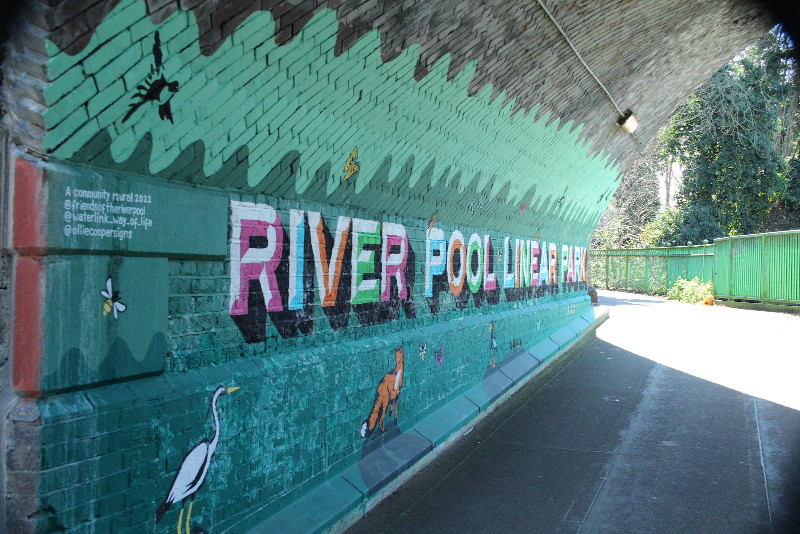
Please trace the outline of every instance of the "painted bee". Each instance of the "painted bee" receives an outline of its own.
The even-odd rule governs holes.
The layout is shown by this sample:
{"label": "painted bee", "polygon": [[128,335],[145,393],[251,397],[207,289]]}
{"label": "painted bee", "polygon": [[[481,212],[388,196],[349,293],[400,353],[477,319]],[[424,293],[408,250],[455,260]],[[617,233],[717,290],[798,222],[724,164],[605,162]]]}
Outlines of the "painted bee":
{"label": "painted bee", "polygon": [[356,173],[360,170],[360,166],[356,163],[357,153],[357,147],[355,147],[351,153],[342,171],[346,173],[343,179],[348,180],[352,175]]}
{"label": "painted bee", "polygon": [[115,319],[118,319],[118,314],[126,311],[127,307],[124,303],[120,302],[120,292],[112,290],[112,280],[110,276],[106,282],[106,289],[99,293],[106,299],[103,305],[103,316],[105,316],[112,311]]}

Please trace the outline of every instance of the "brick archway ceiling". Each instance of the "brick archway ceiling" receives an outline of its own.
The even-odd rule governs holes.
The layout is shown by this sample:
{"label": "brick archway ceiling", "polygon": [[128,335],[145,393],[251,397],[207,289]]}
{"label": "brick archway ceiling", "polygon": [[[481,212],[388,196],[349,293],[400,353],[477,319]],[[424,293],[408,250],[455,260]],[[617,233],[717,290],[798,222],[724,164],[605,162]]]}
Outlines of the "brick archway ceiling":
{"label": "brick archway ceiling", "polygon": [[[470,89],[475,92],[492,83],[494,98],[503,92],[506,100],[514,99],[514,114],[536,109],[537,116],[583,125],[582,136],[592,144],[592,152],[603,150],[624,166],[639,149],[633,140],[615,126],[616,110],[582,65],[536,0],[491,1],[457,0],[403,1],[370,1],[308,0],[303,2],[235,0],[181,0],[181,7],[192,10],[198,21],[202,53],[209,56],[253,11],[269,10],[277,21],[275,36],[278,44],[288,43],[320,8],[336,9],[340,20],[336,54],[351,47],[359,37],[376,28],[381,35],[383,60],[390,60],[415,43],[422,48],[415,78],[422,80],[434,63],[446,54],[451,54],[450,76],[455,76],[470,60],[477,59],[477,71]],[[681,101],[741,49],[767,31],[773,22],[761,5],[745,0],[645,0],[617,1],[575,0],[565,1],[543,0],[572,42],[621,107],[634,109],[642,124],[635,136],[645,144]],[[61,49],[73,55],[86,46],[94,29],[118,1],[99,3],[88,0],[67,0],[42,12],[47,26],[57,28],[50,38]],[[147,0],[149,14],[155,23],[164,20],[177,9],[177,2]]]}

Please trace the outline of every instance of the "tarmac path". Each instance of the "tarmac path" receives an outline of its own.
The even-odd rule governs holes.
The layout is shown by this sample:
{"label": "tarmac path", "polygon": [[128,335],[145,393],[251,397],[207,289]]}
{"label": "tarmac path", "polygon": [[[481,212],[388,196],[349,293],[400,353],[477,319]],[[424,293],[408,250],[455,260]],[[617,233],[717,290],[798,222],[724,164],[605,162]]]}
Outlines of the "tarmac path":
{"label": "tarmac path", "polygon": [[346,533],[541,533],[560,532],[603,533],[800,533],[800,317],[775,313],[679,303],[642,295],[600,291],[600,304],[609,307],[610,319],[597,330],[597,337],[584,351],[558,359],[359,521]]}

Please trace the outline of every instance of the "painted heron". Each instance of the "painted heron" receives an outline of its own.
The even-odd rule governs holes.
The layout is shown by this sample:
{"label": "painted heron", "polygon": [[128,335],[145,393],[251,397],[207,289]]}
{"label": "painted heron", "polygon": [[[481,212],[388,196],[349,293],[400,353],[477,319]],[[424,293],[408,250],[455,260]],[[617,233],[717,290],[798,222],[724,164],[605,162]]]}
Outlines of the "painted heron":
{"label": "painted heron", "polygon": [[210,462],[216,450],[219,441],[220,433],[219,418],[217,412],[217,400],[223,395],[236,391],[240,387],[228,387],[221,385],[214,391],[210,401],[209,411],[213,413],[214,425],[214,435],[212,440],[203,439],[185,456],[168,494],[157,510],[155,516],[155,521],[158,522],[172,505],[180,501],[182,505],[178,520],[177,532],[181,534],[181,526],[183,515],[183,501],[189,497],[190,502],[185,525],[186,534],[189,534],[189,528],[194,496],[206,478]]}

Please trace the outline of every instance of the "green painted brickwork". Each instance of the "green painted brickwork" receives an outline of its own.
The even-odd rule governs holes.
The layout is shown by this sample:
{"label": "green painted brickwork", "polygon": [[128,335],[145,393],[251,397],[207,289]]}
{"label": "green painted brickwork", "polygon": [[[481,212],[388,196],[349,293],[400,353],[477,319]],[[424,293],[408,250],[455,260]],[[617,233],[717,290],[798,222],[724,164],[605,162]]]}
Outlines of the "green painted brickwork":
{"label": "green painted brickwork", "polygon": [[[235,524],[260,508],[277,509],[360,459],[367,443],[358,432],[372,409],[378,384],[395,366],[395,348],[403,346],[405,363],[398,417],[402,431],[483,379],[494,354],[498,363],[515,348],[534,346],[590,308],[582,288],[547,296],[458,308],[450,292],[442,291],[436,316],[424,296],[426,227],[436,213],[436,228],[493,236],[493,268],[502,287],[500,250],[505,236],[584,247],[615,185],[617,168],[580,141],[581,126],[534,118],[535,110],[515,112],[502,94],[490,103],[491,86],[469,96],[475,62],[452,74],[446,56],[420,82],[413,79],[418,50],[415,46],[383,64],[377,31],[366,35],[340,57],[333,53],[338,22],[332,10],[318,13],[288,45],[275,46],[271,14],[255,13],[211,56],[200,55],[194,15],[179,11],[157,26],[146,15],[143,1],[124,0],[111,11],[83,51],[71,57],[49,44],[45,146],[65,167],[49,171],[46,327],[42,412],[41,531],[80,532],[173,532],[181,505],[175,505],[158,524],[152,520],[186,454],[199,440],[214,435],[208,401],[218,384],[242,387],[219,401],[221,439],[206,481],[196,497],[191,522],[211,532],[236,531]],[[412,317],[399,308],[397,319],[365,327],[351,310],[346,329],[333,329],[317,301],[313,308],[311,333],[282,338],[268,318],[265,340],[248,344],[230,314],[230,200],[274,206],[288,231],[288,209],[320,211],[332,230],[338,215],[403,224],[416,257]],[[154,233],[109,240],[63,235],[67,182],[84,190],[150,194]],[[145,102],[124,121],[137,90],[153,69],[155,33],[160,37],[165,80],[180,83],[169,104],[174,123],[159,117],[157,102]],[[117,320],[102,315],[104,281],[111,275],[123,290],[120,300],[129,307]],[[355,147],[360,171],[344,181],[344,166]],[[163,334],[164,348],[151,352],[152,341]]]}
{"label": "green painted brickwork", "polygon": [[[262,344],[243,345],[241,334],[231,318],[229,311],[230,261],[170,261],[169,339],[173,349],[168,369],[176,371],[191,369],[199,365],[220,364],[239,358],[258,356],[269,357],[278,351],[355,341],[410,331],[436,322],[446,327],[449,322],[522,308],[540,309],[549,303],[557,303],[584,293],[576,286],[561,294],[545,294],[511,301],[501,294],[498,304],[491,305],[484,297],[479,307],[471,297],[460,307],[451,291],[443,290],[438,297],[438,313],[433,314],[425,295],[426,230],[423,221],[387,216],[391,221],[404,225],[408,233],[409,245],[416,255],[414,283],[408,300],[412,305],[416,317],[411,317],[399,304],[395,310],[396,319],[369,325],[362,324],[356,312],[351,308],[346,329],[333,329],[316,296],[313,308],[312,333],[281,338],[271,322],[267,320],[267,340]],[[290,208],[321,211],[332,232],[337,217],[352,215],[349,210],[266,197],[241,197],[245,200],[275,207],[287,230],[288,212]],[[494,251],[491,260],[493,270],[501,287],[503,262],[499,254],[503,245],[504,234],[491,234]],[[486,233],[483,229],[462,225],[457,228],[467,237],[475,232],[482,236]],[[365,218],[381,220],[380,214],[361,211],[357,214]],[[455,228],[439,224],[448,237]],[[511,239],[527,237],[513,234]],[[545,325],[552,319],[542,318]]]}
{"label": "green painted brickwork", "polygon": [[[239,331],[231,319],[227,308],[229,281],[229,273],[222,271],[220,263],[193,261],[170,262],[169,330],[170,355],[168,371],[187,371],[206,365],[224,364],[242,358],[260,357],[270,359],[281,351],[307,348],[315,350],[320,346],[332,345],[397,335],[412,339],[416,330],[431,325],[435,332],[450,330],[453,321],[462,324],[472,319],[482,321],[490,314],[513,313],[522,309],[533,323],[527,325],[528,333],[521,337],[518,332],[523,326],[511,327],[515,333],[505,332],[498,326],[495,331],[499,347],[497,352],[499,356],[511,350],[511,340],[522,337],[529,343],[546,337],[560,325],[560,313],[569,314],[562,304],[565,298],[573,298],[585,292],[578,292],[498,304],[491,307],[485,303],[481,308],[470,305],[464,310],[457,310],[451,294],[441,293],[440,312],[437,316],[431,314],[421,295],[422,275],[418,277],[416,294],[418,318],[408,320],[400,310],[398,320],[368,326],[360,325],[355,313],[351,311],[347,329],[334,331],[319,307],[315,307],[313,334],[282,339],[270,323],[267,328],[267,340],[263,343],[244,344]],[[489,352],[471,350],[472,339],[463,345],[458,339],[451,339],[445,344],[449,353],[458,358],[476,358],[483,362],[484,368],[489,362]],[[433,352],[439,345],[428,344],[428,357],[433,361]],[[387,370],[394,366],[393,354],[387,350],[385,358],[392,363]],[[489,346],[488,330],[479,346]],[[426,343],[425,335],[418,334],[419,342]],[[334,347],[333,352],[341,352]],[[362,372],[354,368],[353,372]]]}
{"label": "green painted brickwork", "polygon": [[[221,441],[206,482],[195,500],[193,523],[219,533],[262,506],[277,507],[357,460],[362,455],[358,426],[369,411],[378,379],[394,366],[393,349],[402,344],[406,354],[406,373],[401,398],[401,430],[407,429],[425,414],[482,378],[488,358],[488,321],[493,320],[499,346],[506,348],[515,337],[526,347],[574,319],[590,306],[583,296],[559,306],[554,303],[486,315],[373,338],[238,360],[234,362],[51,397],[38,403],[43,416],[41,497],[47,514],[42,518],[42,530],[138,532],[168,532],[173,530],[178,512],[175,508],[157,525],[151,520],[187,450],[203,437],[210,437],[213,431],[207,414],[209,398],[216,384],[237,385],[242,389],[220,399]],[[420,340],[426,340],[429,348],[443,344],[446,348],[443,365],[437,368],[432,349],[422,361],[417,351]],[[171,268],[194,272],[196,280],[208,279],[199,263],[188,262]]]}
{"label": "green painted brickwork", "polygon": [[[51,311],[45,315],[45,357],[42,363],[42,389],[49,392],[163,372],[165,365],[166,349],[168,272],[166,259],[99,255],[70,257],[50,255],[46,262],[46,301]],[[146,312],[126,314],[122,320],[111,320],[113,312],[104,312],[105,299],[101,295],[108,277],[125,284],[124,305]]]}
{"label": "green painted brickwork", "polygon": [[[448,55],[438,62],[420,83],[412,77],[419,50],[413,46],[388,63],[381,62],[378,32],[368,33],[343,55],[333,57],[337,20],[332,10],[319,13],[289,45],[277,47],[271,37],[273,22],[269,13],[254,13],[212,56],[201,56],[192,15],[179,11],[158,27],[148,25],[142,2],[128,0],[120,3],[98,29],[87,49],[72,57],[49,45],[48,73],[52,81],[44,93],[49,106],[44,116],[50,131],[44,141],[55,157],[69,160],[102,134],[114,162],[127,162],[145,135],[152,146],[146,157],[146,174],[156,174],[171,169],[172,178],[198,183],[206,180],[171,168],[186,150],[202,160],[202,174],[219,179],[208,183],[287,198],[298,197],[335,204],[367,204],[377,195],[385,195],[407,215],[427,217],[442,206],[429,193],[438,189],[455,200],[442,215],[452,221],[478,218],[475,225],[517,231],[531,229],[585,236],[592,231],[615,184],[617,170],[606,158],[587,156],[590,147],[580,144],[580,125],[560,125],[558,118],[534,120],[535,110],[510,115],[515,105],[501,94],[490,103],[491,85],[472,97],[467,92],[476,67],[473,61],[448,81]],[[170,101],[174,124],[160,119],[155,102],[146,102],[125,123],[123,119],[153,64],[153,46],[156,29],[160,36],[165,78],[181,85]],[[229,177],[216,176],[232,158],[246,158],[244,182],[232,183]],[[351,183],[342,181],[342,169],[354,147],[358,147],[359,172]]]}
{"label": "green painted brickwork", "polygon": [[[90,386],[86,391],[51,396],[39,402],[43,417],[43,468],[40,492],[44,509],[57,511],[42,517],[42,529],[103,529],[168,531],[178,509],[169,512],[163,523],[152,524],[152,516],[166,493],[185,453],[200,439],[213,434],[207,413],[210,394],[218,384],[241,386],[241,390],[221,400],[222,438],[206,485],[199,491],[194,512],[195,524],[222,531],[261,507],[275,509],[360,459],[366,442],[359,435],[360,424],[370,413],[379,381],[394,368],[394,349],[402,345],[406,357],[399,424],[402,431],[482,379],[495,355],[498,363],[517,347],[532,347],[589,308],[588,298],[578,290],[513,301],[501,295],[498,305],[468,303],[460,311],[450,291],[439,294],[439,315],[433,315],[424,294],[425,222],[420,220],[390,217],[407,229],[410,245],[416,252],[414,287],[409,290],[417,317],[410,318],[400,309],[396,320],[364,327],[351,310],[347,329],[333,330],[319,306],[315,306],[312,333],[283,339],[268,321],[266,342],[246,343],[229,313],[230,259],[209,259],[173,258],[102,254],[47,256],[47,348],[43,386],[48,390]],[[274,206],[286,221],[288,209],[321,210],[331,228],[336,217],[350,211],[312,203],[239,195],[236,199]],[[101,293],[106,277],[113,277],[128,308],[116,319],[104,315]],[[197,237],[197,228],[156,216],[164,233],[188,240]],[[94,180],[94,191],[126,191],[112,175]],[[165,338],[165,350],[159,355],[150,351],[153,339]],[[490,258],[501,285],[502,261],[495,253]],[[205,223],[227,229],[230,215]],[[467,235],[484,230],[463,225],[457,228]],[[501,248],[504,234],[492,234],[495,249]],[[361,211],[360,217],[382,219],[381,214]],[[117,378],[127,381],[98,387],[98,383]],[[66,185],[53,178],[49,183],[59,191]],[[498,347],[492,350],[490,324]],[[418,351],[422,343],[427,348],[424,360]],[[437,362],[436,351],[444,350],[442,362]],[[437,224],[448,234],[456,228]],[[139,378],[163,370],[163,376]]]}

